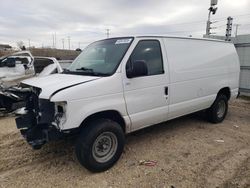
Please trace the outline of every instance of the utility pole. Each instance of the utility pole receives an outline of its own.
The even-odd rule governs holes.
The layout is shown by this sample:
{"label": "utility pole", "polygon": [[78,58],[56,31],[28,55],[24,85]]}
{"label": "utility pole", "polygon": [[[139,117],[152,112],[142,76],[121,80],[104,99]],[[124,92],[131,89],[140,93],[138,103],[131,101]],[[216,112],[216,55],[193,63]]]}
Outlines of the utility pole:
{"label": "utility pole", "polygon": [[106,34],[108,39],[110,35],[110,29],[106,29]]}
{"label": "utility pole", "polygon": [[64,50],[64,37],[62,40],[62,45]]}
{"label": "utility pole", "polygon": [[31,46],[30,45],[30,39],[28,39],[29,48],[29,50]]}
{"label": "utility pole", "polygon": [[236,28],[235,33],[235,37],[237,37],[238,33],[238,29],[240,25],[241,24],[235,24]]}
{"label": "utility pole", "polygon": [[70,36],[68,36],[68,47],[70,51]]}
{"label": "utility pole", "polygon": [[55,49],[57,46],[57,42],[56,35],[56,31],[55,33]]}
{"label": "utility pole", "polygon": [[218,8],[219,7],[214,7],[218,4],[218,0],[211,0],[210,8],[208,9],[209,11],[208,18],[206,26],[206,35],[210,35],[211,34],[210,30],[212,29],[211,26],[212,22],[211,21],[211,13],[214,15],[216,12]]}
{"label": "utility pole", "polygon": [[52,40],[53,42],[52,47],[53,49],[55,44],[54,41],[54,34],[52,34]]}
{"label": "utility pole", "polygon": [[226,33],[225,37],[226,35],[226,41],[230,41],[232,39],[230,39],[232,31],[232,26],[233,18],[229,16],[227,19],[227,24]]}
{"label": "utility pole", "polygon": [[78,42],[78,47],[80,50],[81,46],[81,42]]}

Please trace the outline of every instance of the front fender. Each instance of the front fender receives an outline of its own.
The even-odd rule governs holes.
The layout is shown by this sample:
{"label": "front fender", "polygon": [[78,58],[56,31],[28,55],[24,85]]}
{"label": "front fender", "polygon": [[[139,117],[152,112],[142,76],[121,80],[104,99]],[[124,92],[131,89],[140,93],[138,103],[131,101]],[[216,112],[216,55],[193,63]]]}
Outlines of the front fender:
{"label": "front fender", "polygon": [[122,117],[123,117],[126,124],[126,130],[129,131],[130,129],[130,125],[131,123],[126,110],[126,106],[125,101],[123,95],[123,93],[116,93],[118,94],[114,94],[101,96],[90,98],[79,100],[67,101],[66,117],[66,121],[65,122],[60,128],[61,130],[65,130],[69,129],[78,128],[85,119],[91,115],[92,115],[99,112],[110,110],[114,110],[120,113]]}

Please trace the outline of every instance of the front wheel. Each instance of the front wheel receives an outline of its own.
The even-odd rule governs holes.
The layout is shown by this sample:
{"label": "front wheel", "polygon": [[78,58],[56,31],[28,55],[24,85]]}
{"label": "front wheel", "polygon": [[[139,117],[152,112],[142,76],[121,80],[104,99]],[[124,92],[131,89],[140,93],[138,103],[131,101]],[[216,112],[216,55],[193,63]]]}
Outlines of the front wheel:
{"label": "front wheel", "polygon": [[222,122],[227,114],[228,108],[228,98],[224,95],[218,95],[212,106],[207,110],[207,116],[209,121],[213,123],[218,123]]}
{"label": "front wheel", "polygon": [[75,150],[77,158],[81,164],[89,170],[93,172],[99,172],[104,171],[108,169],[113,166],[120,157],[123,151],[125,140],[124,132],[119,124],[111,120],[107,119],[101,119],[94,121],[90,122],[85,129],[83,129],[81,134],[77,141]]}

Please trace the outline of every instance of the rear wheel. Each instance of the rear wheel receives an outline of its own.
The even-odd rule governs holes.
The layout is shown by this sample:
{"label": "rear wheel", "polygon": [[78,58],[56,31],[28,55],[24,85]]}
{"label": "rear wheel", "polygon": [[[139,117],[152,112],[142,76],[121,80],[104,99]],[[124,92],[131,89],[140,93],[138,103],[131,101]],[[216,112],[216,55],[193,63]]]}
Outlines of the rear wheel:
{"label": "rear wheel", "polygon": [[212,106],[207,110],[207,116],[209,121],[213,123],[218,123],[222,122],[227,114],[228,108],[228,99],[225,95],[221,94],[222,95],[218,95]]}
{"label": "rear wheel", "polygon": [[76,148],[75,150],[77,158],[81,164],[89,170],[95,172],[99,172],[104,171],[108,169],[113,166],[120,157],[124,148],[125,138],[123,131],[120,125],[112,120],[104,119],[100,119],[95,121],[90,122],[85,129],[83,129],[78,140],[76,144]]}

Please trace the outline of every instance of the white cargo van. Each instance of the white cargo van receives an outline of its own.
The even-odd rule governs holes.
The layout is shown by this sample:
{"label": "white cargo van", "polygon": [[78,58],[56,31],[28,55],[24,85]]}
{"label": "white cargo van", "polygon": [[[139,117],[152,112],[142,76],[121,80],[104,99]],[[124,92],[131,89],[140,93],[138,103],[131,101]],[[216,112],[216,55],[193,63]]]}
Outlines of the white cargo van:
{"label": "white cargo van", "polygon": [[22,82],[22,87],[30,87],[32,92],[26,93],[26,113],[16,119],[17,126],[28,142],[34,149],[38,149],[45,143],[70,136],[77,137],[76,146],[76,155],[81,164],[91,171],[102,171],[108,169],[119,159],[124,147],[125,134],[165,121],[198,111],[205,110],[210,121],[216,123],[222,122],[228,111],[228,100],[236,98],[238,91],[240,67],[238,57],[233,44],[226,42],[206,39],[154,36],[140,36],[136,37],[113,38],[95,42],[88,46],[77,58],[68,69],[62,73],[39,78],[33,78]]}

